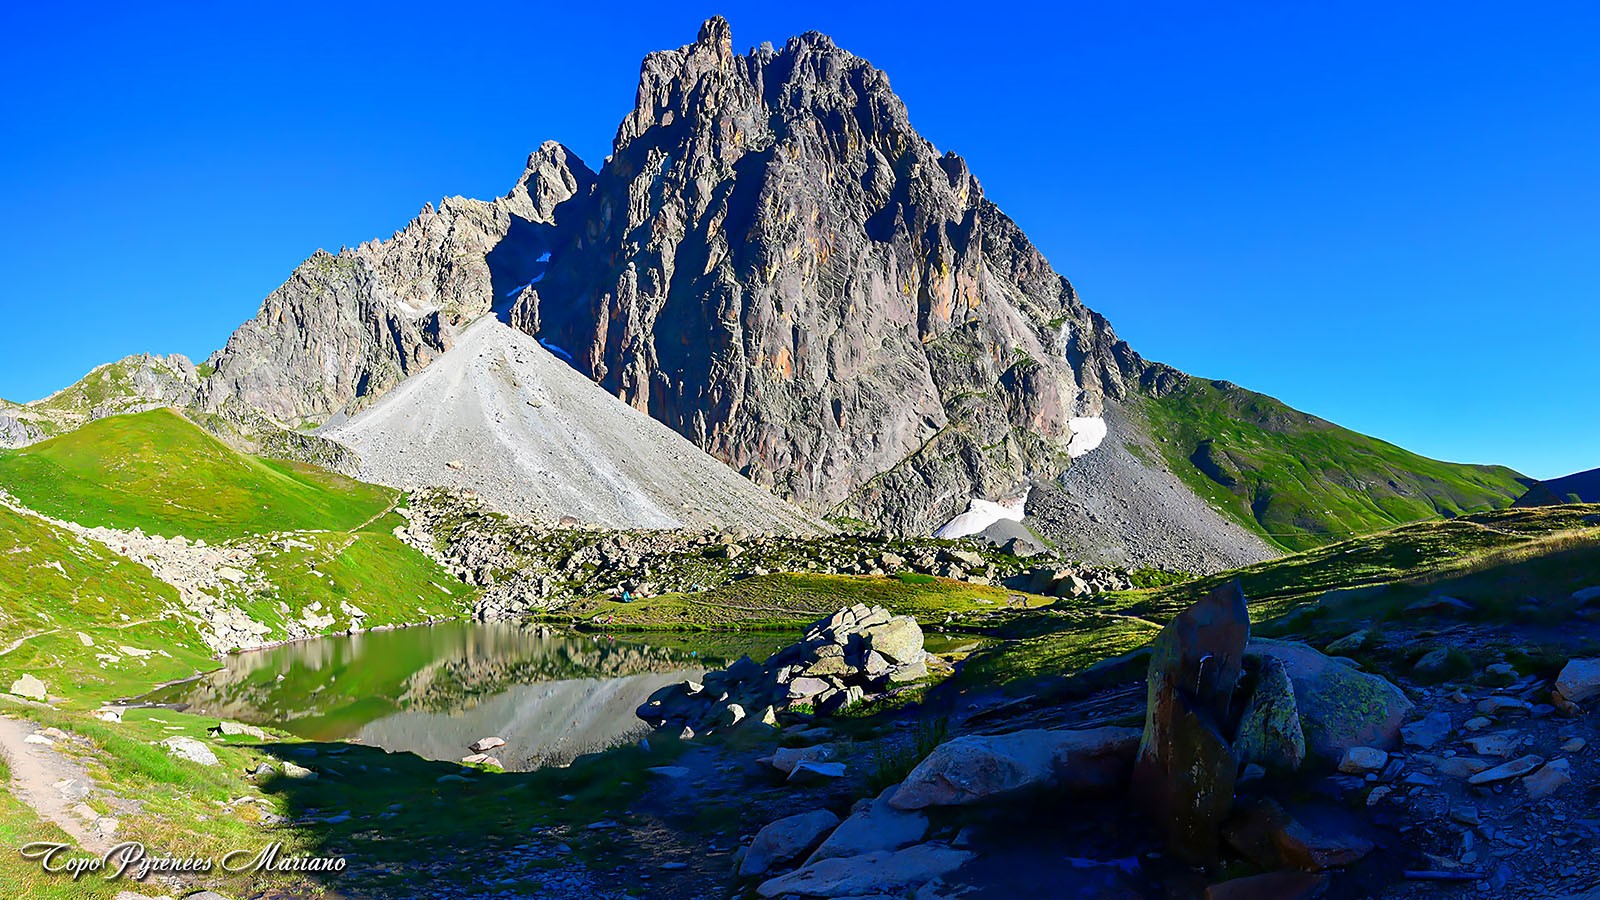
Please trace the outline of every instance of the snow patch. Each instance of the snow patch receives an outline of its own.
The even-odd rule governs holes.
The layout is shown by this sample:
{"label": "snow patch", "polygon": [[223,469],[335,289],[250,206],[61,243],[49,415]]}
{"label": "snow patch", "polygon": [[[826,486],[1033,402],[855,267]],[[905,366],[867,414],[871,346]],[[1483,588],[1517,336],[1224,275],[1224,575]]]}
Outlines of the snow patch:
{"label": "snow patch", "polygon": [[934,537],[944,539],[955,539],[979,534],[997,522],[1005,520],[1021,522],[1025,514],[1026,495],[998,503],[980,498],[971,499],[968,509],[934,531]]}
{"label": "snow patch", "polygon": [[538,341],[540,345],[567,362],[571,363],[575,361],[573,356],[568,352],[562,348],[539,337]]}
{"label": "snow patch", "polygon": [[1067,448],[1068,457],[1078,458],[1092,451],[1100,446],[1107,434],[1107,426],[1103,418],[1095,416],[1093,417],[1074,417],[1070,419],[1069,426],[1071,435]]}

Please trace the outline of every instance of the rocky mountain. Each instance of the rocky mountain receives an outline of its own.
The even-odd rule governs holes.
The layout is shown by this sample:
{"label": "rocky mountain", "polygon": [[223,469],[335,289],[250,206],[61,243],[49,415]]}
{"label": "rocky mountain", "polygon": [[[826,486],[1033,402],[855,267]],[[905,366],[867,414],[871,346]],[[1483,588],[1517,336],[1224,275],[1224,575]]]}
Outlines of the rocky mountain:
{"label": "rocky mountain", "polygon": [[[453,198],[429,209],[391,239],[308,259],[214,357],[199,399],[207,410],[249,409],[291,428],[358,412],[447,353],[467,325],[491,313],[529,334],[615,397],[658,420],[749,479],[813,513],[919,534],[951,529],[1042,535],[1101,561],[1207,569],[1259,560],[1291,545],[1325,542],[1351,530],[1509,502],[1520,492],[1510,473],[1365,452],[1359,441],[1318,442],[1321,426],[1294,419],[1286,433],[1245,419],[1249,434],[1271,433],[1287,454],[1330,451],[1321,480],[1254,459],[1230,428],[1180,429],[1173,418],[1193,411],[1185,374],[1139,357],[984,193],[961,156],[940,151],[919,135],[885,74],[816,32],[737,55],[727,21],[714,17],[691,44],[645,58],[634,108],[623,117],[610,156],[594,171],[556,143],[540,147],[509,194],[489,202]],[[1219,452],[1249,476],[1238,491],[1210,477]],[[1403,500],[1361,505],[1349,497],[1377,478]],[[1245,391],[1229,402],[1242,410],[1254,403]]]}
{"label": "rocky mountain", "polygon": [[565,519],[613,528],[740,528],[763,533],[813,532],[819,526],[797,509],[727,468],[657,421],[611,397],[526,334],[486,315],[458,334],[455,345],[424,370],[352,418],[337,417],[322,434],[357,451],[362,477],[402,488],[433,484],[474,490],[496,508],[553,525]]}
{"label": "rocky mountain", "polygon": [[535,252],[541,231],[554,223],[554,208],[574,195],[587,192],[593,176],[561,146],[548,142],[530,157],[522,177],[507,195],[489,202],[449,197],[436,209],[430,205],[390,240],[369,242],[334,255],[319,250],[264,301],[256,318],[244,324],[209,362],[214,369],[200,396],[205,409],[224,412],[234,402],[291,426],[324,421],[335,412],[354,410],[372,401],[449,350],[458,330],[491,310],[500,285],[529,279],[540,265]]}

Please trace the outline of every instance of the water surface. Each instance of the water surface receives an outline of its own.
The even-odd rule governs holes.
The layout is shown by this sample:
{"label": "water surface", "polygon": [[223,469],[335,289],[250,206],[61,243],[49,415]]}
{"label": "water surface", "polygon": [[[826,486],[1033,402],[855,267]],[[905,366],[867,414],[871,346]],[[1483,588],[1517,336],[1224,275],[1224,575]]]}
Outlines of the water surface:
{"label": "water surface", "polygon": [[466,746],[483,737],[501,736],[508,744],[493,753],[511,770],[568,764],[574,757],[635,740],[649,731],[633,710],[658,687],[698,676],[747,652],[757,660],[784,642],[781,636],[664,637],[648,642],[587,635],[557,635],[540,628],[508,624],[447,623],[439,625],[325,638],[229,656],[222,669],[196,680],[164,688],[142,699],[148,702],[184,705],[190,712],[281,729],[313,741],[356,741],[394,751],[410,751],[431,759],[454,760],[470,752]]}

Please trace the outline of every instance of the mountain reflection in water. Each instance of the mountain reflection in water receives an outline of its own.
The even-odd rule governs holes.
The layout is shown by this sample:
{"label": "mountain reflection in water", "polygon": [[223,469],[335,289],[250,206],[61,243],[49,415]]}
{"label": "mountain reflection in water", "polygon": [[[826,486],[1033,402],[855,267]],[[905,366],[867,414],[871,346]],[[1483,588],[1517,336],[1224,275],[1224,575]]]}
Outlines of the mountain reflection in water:
{"label": "mountain reflection in water", "polygon": [[356,740],[392,751],[410,751],[431,759],[455,760],[469,752],[466,745],[486,736],[501,736],[508,744],[494,753],[512,771],[567,764],[575,757],[633,740],[649,731],[633,712],[658,687],[698,676],[747,652],[757,659],[782,641],[773,637],[697,647],[654,646],[590,636],[553,635],[545,629],[511,624],[447,624],[319,639],[230,656],[221,670],[191,682],[170,686],[141,699],[147,702],[186,705],[189,712],[282,729],[312,741]]}

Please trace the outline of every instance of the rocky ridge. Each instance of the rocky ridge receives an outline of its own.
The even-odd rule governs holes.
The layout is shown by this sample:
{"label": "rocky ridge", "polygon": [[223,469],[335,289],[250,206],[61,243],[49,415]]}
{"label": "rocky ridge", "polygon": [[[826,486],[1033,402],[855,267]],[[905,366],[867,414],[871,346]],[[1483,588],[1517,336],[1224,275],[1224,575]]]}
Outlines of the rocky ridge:
{"label": "rocky ridge", "polygon": [[88,422],[114,415],[134,413],[167,406],[186,407],[193,403],[201,385],[197,368],[186,357],[176,354],[168,356],[138,354],[97,367],[72,385],[44,398],[25,404],[16,404],[0,401],[0,448],[17,448],[42,440],[52,435],[75,429]]}
{"label": "rocky ridge", "polygon": [[575,523],[549,525],[492,510],[474,492],[431,489],[416,492],[399,512],[408,522],[395,535],[468,583],[482,587],[475,614],[483,620],[517,619],[534,612],[555,611],[577,600],[597,594],[649,596],[662,593],[702,591],[745,578],[779,572],[809,572],[881,576],[902,573],[958,579],[980,584],[999,583],[1032,593],[1079,598],[1133,586],[1128,570],[1081,566],[1048,554],[1024,558],[978,541],[948,541],[853,533],[809,536],[752,534],[739,529],[615,531],[580,527]]}

